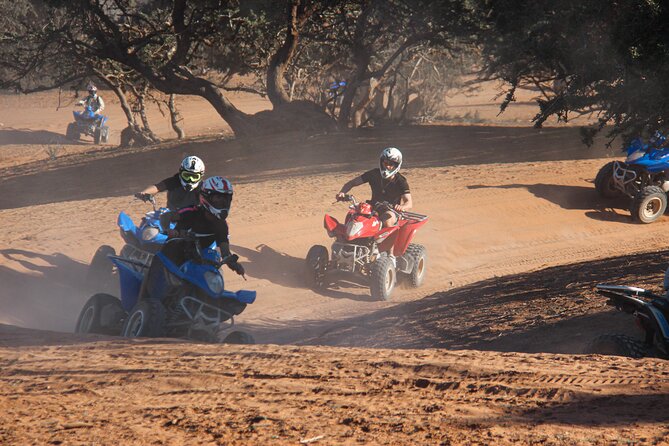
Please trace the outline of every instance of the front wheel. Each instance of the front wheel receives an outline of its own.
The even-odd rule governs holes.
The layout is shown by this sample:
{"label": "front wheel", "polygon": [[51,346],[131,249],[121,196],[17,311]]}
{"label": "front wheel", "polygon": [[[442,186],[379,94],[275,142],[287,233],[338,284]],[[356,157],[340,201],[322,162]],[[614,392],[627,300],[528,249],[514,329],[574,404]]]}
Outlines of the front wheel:
{"label": "front wheel", "polygon": [[102,132],[100,127],[95,127],[93,134],[95,144],[100,144],[102,136]]}
{"label": "front wheel", "polygon": [[66,129],[66,138],[70,140],[78,140],[80,135],[79,131],[77,129],[77,125],[74,123],[69,123]]}
{"label": "front wheel", "polygon": [[622,196],[624,194],[616,187],[613,176],[615,162],[609,162],[602,167],[597,174],[594,181],[596,191],[604,198],[614,198]]}
{"label": "front wheel", "polygon": [[121,330],[121,325],[125,316],[125,312],[119,299],[111,295],[100,293],[92,296],[86,303],[82,309],[78,318],[75,328],[75,333],[90,333],[110,335],[118,335]]}
{"label": "front wheel", "polygon": [[647,353],[647,349],[644,343],[634,338],[625,335],[617,334],[604,334],[594,339],[585,349],[584,353],[589,354],[596,354],[628,357],[633,358],[643,358]]}
{"label": "front wheel", "polygon": [[648,186],[641,190],[633,200],[630,209],[634,221],[646,224],[651,223],[658,219],[666,211],[667,205],[667,195],[659,186]]}
{"label": "front wheel", "polygon": [[321,245],[315,245],[310,248],[306,257],[305,270],[305,274],[307,285],[310,287],[319,289],[325,287],[326,270],[329,257],[328,251],[326,247]]}
{"label": "front wheel", "polygon": [[143,299],[138,302],[129,313],[125,321],[122,331],[122,336],[127,337],[160,337],[165,335],[165,309],[163,305],[159,300],[153,299]]}
{"label": "front wheel", "polygon": [[389,300],[396,283],[396,269],[391,257],[383,256],[385,257],[380,257],[371,265],[370,284],[370,291],[373,298],[380,300]]}

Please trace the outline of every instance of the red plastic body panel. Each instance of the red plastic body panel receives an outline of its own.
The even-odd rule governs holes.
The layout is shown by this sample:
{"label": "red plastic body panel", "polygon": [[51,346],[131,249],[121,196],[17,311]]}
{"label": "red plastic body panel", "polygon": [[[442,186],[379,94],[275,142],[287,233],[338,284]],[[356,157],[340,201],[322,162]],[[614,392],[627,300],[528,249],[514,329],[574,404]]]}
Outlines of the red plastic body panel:
{"label": "red plastic body panel", "polygon": [[417,230],[429,220],[426,218],[421,221],[409,220],[405,220],[406,223],[400,227],[394,244],[393,253],[394,256],[400,256],[404,254],[408,246],[411,242]]}

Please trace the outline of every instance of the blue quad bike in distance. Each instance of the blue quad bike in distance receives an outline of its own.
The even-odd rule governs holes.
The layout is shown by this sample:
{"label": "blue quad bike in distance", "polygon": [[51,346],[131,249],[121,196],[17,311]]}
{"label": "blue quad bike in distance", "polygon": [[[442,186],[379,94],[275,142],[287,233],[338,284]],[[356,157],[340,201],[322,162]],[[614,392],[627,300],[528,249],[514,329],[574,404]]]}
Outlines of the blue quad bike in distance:
{"label": "blue quad bike in distance", "polygon": [[[217,251],[211,248],[201,249],[197,240],[198,234],[188,234],[185,238],[191,247],[184,263],[180,265],[174,263],[160,252],[155,255],[163,262],[159,278],[153,282],[151,296],[160,295],[160,299],[140,296],[141,284],[150,264],[136,259],[113,255],[109,256],[118,270],[120,285],[120,298],[109,294],[99,293],[92,296],[82,308],[76,324],[75,333],[92,333],[130,337],[177,337],[212,342],[218,342],[221,329],[231,329],[234,325],[234,317],[242,312],[247,305],[255,302],[256,292],[247,290],[233,292],[225,290],[223,277],[220,268],[224,265],[236,262],[238,256],[232,255],[221,258]],[[242,331],[230,331],[222,341],[228,343],[249,344],[254,342],[252,336]]]}
{"label": "blue quad bike in distance", "polygon": [[667,138],[657,131],[647,144],[638,138],[633,140],[628,146],[623,149],[628,154],[625,161],[612,161],[602,167],[594,179],[595,187],[600,196],[607,198],[615,198],[625,196],[631,197],[630,212],[634,221],[642,223],[652,223],[665,213],[668,201],[667,194],[669,190],[669,148],[664,146]]}
{"label": "blue quad bike in distance", "polygon": [[607,304],[616,307],[618,310],[632,315],[642,334],[641,339],[622,334],[603,334],[594,339],[585,349],[585,353],[624,356],[635,358],[650,357],[669,359],[669,269],[666,270],[664,281],[665,294],[659,295],[638,287],[602,284],[597,285],[595,291],[608,299]]}
{"label": "blue quad bike in distance", "polygon": [[106,125],[108,118],[102,115],[96,114],[90,106],[86,106],[83,111],[73,111],[74,118],[74,122],[69,123],[66,129],[66,138],[72,140],[78,140],[82,134],[93,137],[95,144],[107,143],[109,138],[109,127]]}

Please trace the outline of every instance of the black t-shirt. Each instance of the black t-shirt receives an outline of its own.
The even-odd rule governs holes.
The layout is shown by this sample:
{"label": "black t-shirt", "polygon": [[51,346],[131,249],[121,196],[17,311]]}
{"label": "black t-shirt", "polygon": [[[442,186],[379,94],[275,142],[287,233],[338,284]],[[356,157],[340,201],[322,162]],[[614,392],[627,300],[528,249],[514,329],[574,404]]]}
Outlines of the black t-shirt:
{"label": "black t-shirt", "polygon": [[166,178],[155,185],[159,192],[167,191],[167,207],[172,210],[177,210],[183,208],[197,205],[199,202],[199,196],[198,196],[201,184],[201,182],[194,191],[186,191],[182,185],[179,178],[179,174],[175,174],[174,176]]}
{"label": "black t-shirt", "polygon": [[[211,236],[198,238],[199,243],[201,248],[208,248],[215,240],[218,246],[229,242],[229,229],[226,220],[222,220],[208,217],[206,210],[199,206],[180,209],[177,213],[179,216],[171,218],[176,219],[176,230],[190,230],[195,233],[204,234],[212,234]],[[180,264],[186,260],[189,243],[192,250],[192,242],[180,240],[175,240],[167,242],[162,251],[166,256],[172,259],[175,263]]]}
{"label": "black t-shirt", "polygon": [[400,204],[400,199],[402,195],[411,193],[406,179],[402,174],[398,173],[390,180],[384,180],[381,175],[379,168],[367,171],[361,176],[364,182],[369,183],[372,191],[371,203],[375,204],[382,201],[386,201],[392,204]]}

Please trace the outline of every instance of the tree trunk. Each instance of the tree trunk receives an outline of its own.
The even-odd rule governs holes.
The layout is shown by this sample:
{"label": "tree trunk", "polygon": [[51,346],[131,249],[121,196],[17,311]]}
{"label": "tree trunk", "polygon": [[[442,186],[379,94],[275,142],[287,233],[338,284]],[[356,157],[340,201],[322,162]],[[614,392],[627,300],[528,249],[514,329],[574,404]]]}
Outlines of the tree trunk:
{"label": "tree trunk", "polygon": [[284,74],[287,66],[292,57],[297,46],[299,34],[298,27],[298,16],[300,4],[300,0],[293,0],[289,6],[288,23],[286,33],[286,37],[283,44],[272,57],[269,63],[267,73],[267,89],[268,97],[274,107],[287,103],[290,99],[284,87]]}
{"label": "tree trunk", "polygon": [[170,113],[171,126],[177,135],[177,138],[180,140],[185,138],[185,133],[179,123],[182,119],[180,114],[176,106],[175,99],[175,95],[171,94],[169,97],[168,106]]}
{"label": "tree trunk", "polygon": [[146,111],[146,106],[143,92],[137,95],[138,102],[140,119],[142,120],[143,129],[142,130],[145,135],[154,142],[158,142],[161,140],[154,133],[150,127],[148,117]]}

